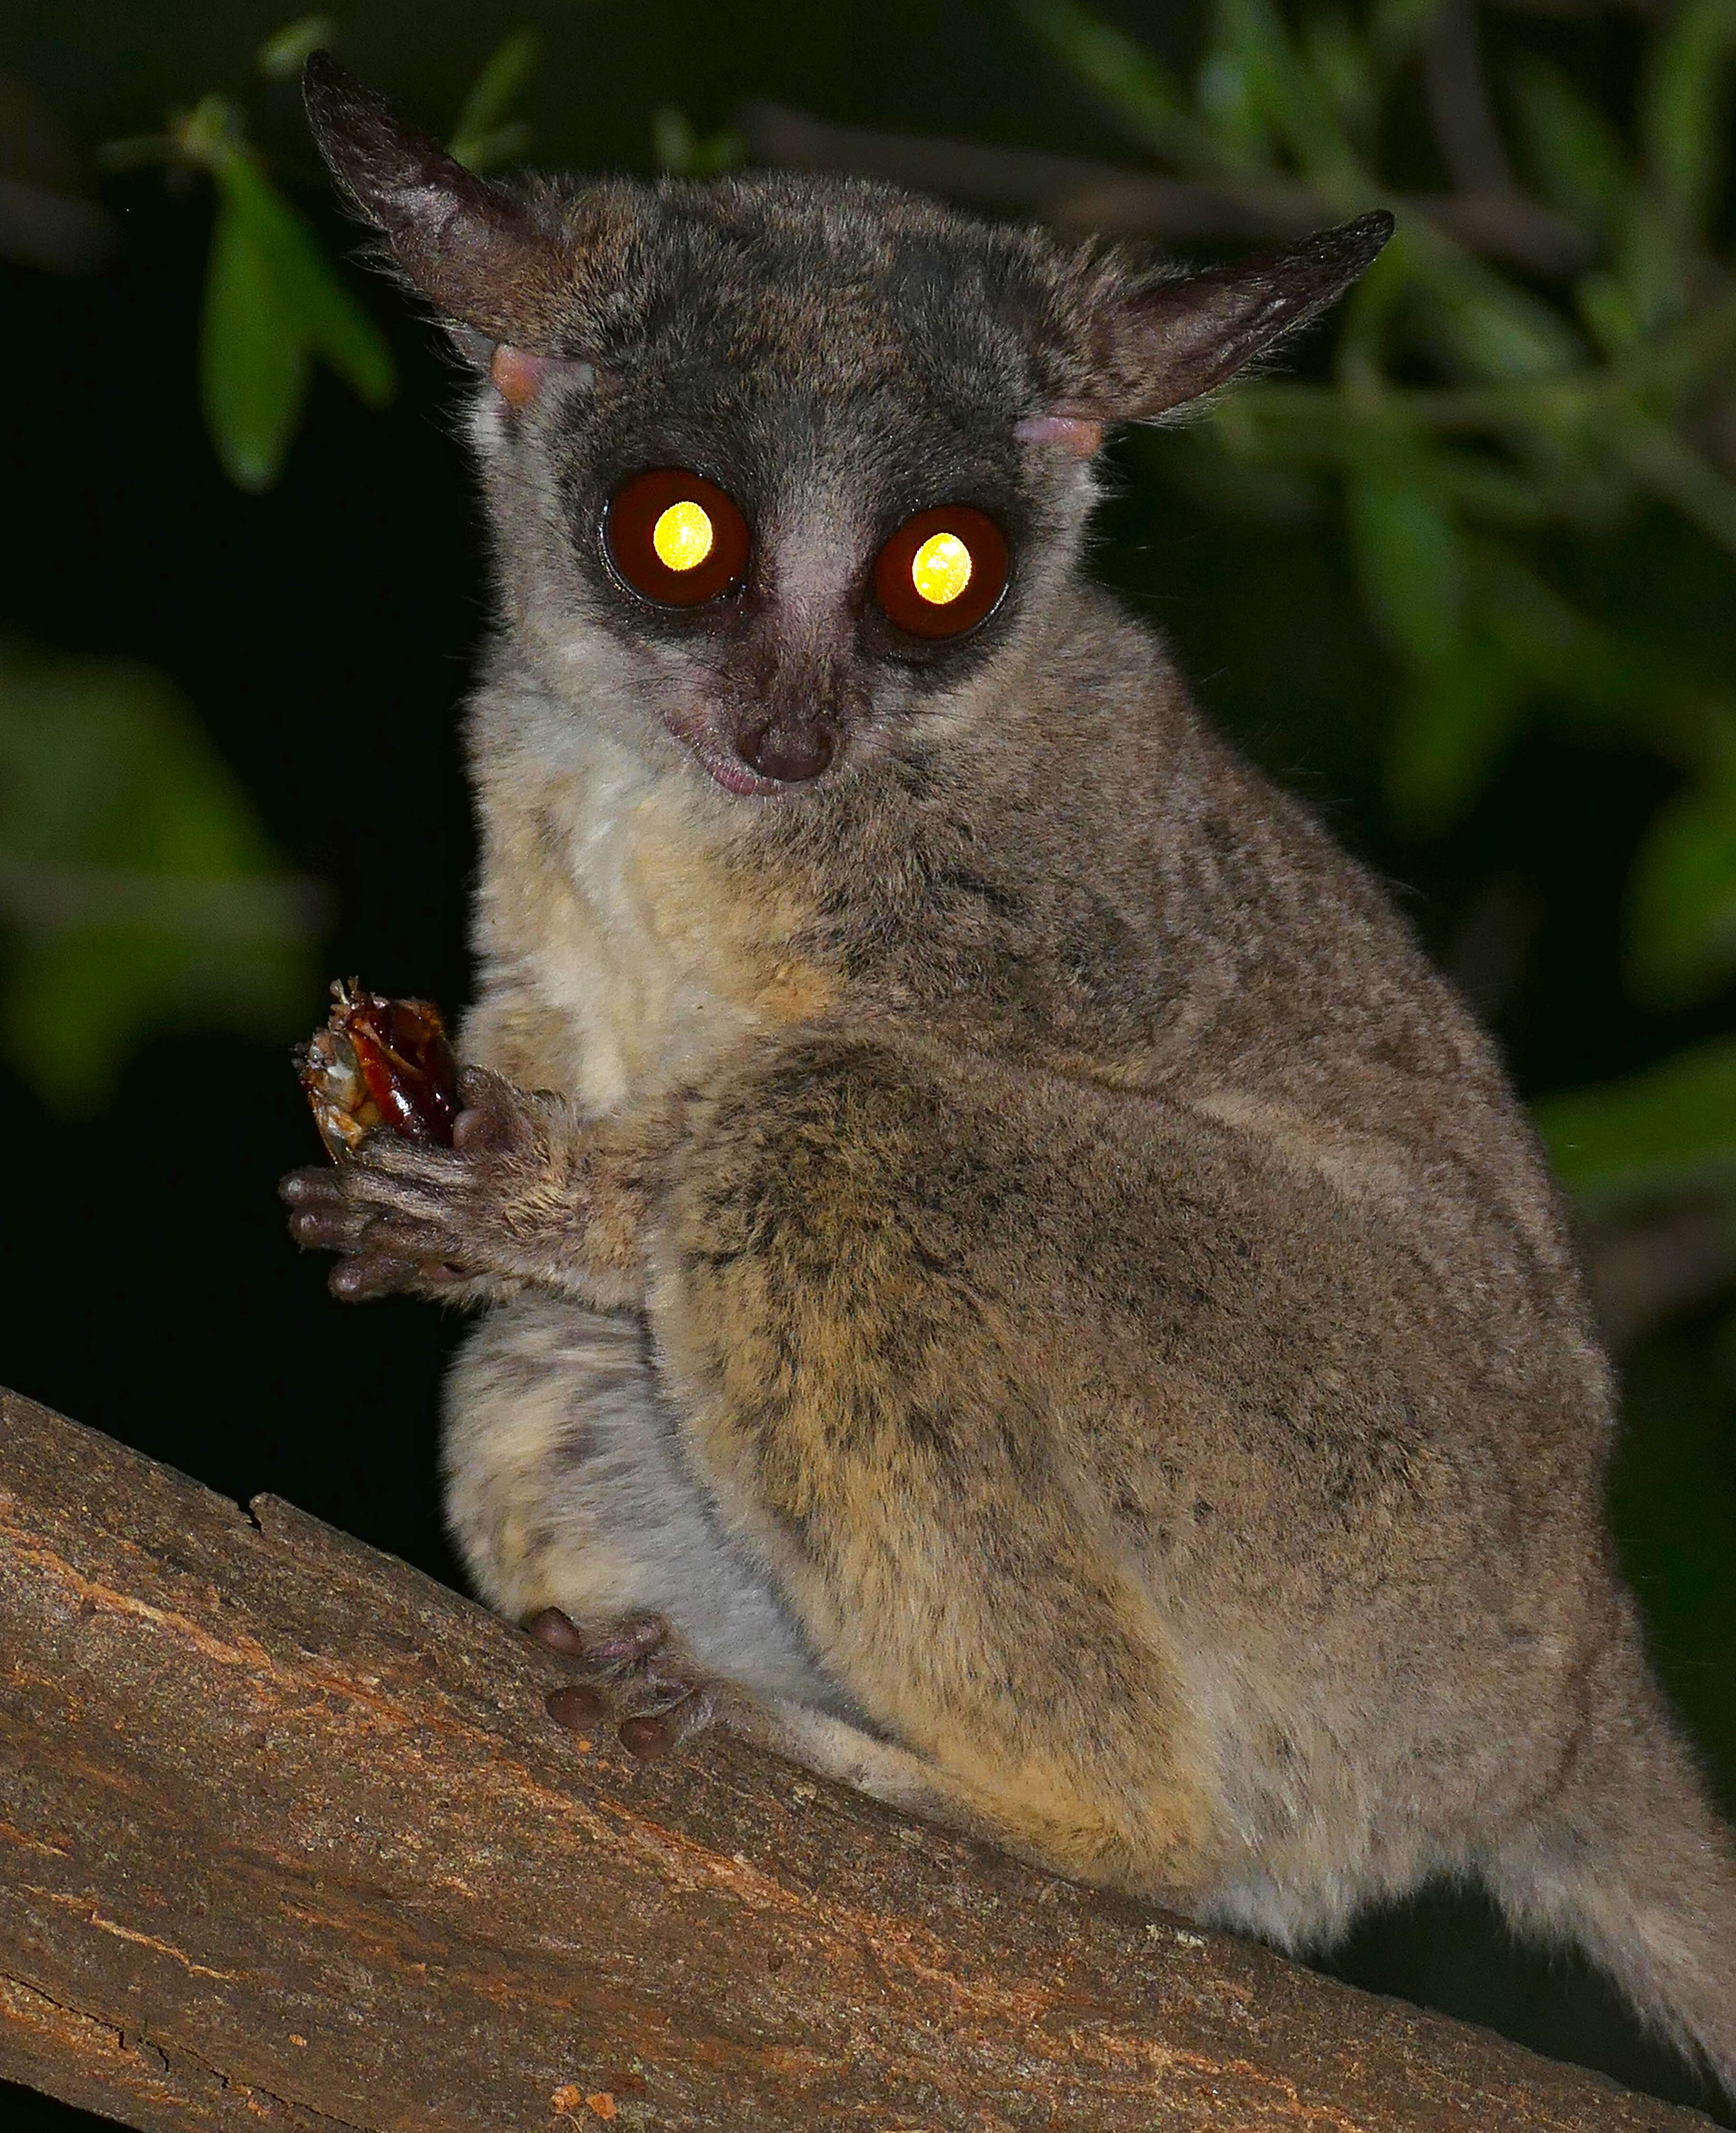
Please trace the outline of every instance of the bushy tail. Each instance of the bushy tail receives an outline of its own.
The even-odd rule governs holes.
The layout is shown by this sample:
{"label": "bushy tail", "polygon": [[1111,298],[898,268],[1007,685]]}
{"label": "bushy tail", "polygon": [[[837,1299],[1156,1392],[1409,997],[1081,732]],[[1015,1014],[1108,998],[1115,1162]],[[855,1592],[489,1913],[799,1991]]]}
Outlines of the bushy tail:
{"label": "bushy tail", "polygon": [[1736,2101],[1736,1842],[1711,1808],[1690,1745],[1652,1681],[1633,1615],[1587,1678],[1589,1717],[1558,1789],[1531,1822],[1510,1836],[1484,1862],[1493,1891],[1517,1929],[1576,1942],[1622,1986],[1642,2019],[1710,2069]]}

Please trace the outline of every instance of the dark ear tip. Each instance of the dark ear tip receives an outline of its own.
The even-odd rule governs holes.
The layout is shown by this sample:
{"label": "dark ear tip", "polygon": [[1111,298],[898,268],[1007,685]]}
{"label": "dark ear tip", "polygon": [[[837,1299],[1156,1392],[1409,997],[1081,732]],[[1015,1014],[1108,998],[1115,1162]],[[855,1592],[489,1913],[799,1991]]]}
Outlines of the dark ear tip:
{"label": "dark ear tip", "polygon": [[1396,218],[1390,210],[1378,209],[1340,226],[1332,234],[1340,242],[1346,254],[1356,258],[1361,267],[1373,262],[1391,238],[1396,230]]}
{"label": "dark ear tip", "polygon": [[327,112],[345,91],[356,86],[354,79],[329,51],[320,47],[310,52],[305,59],[301,78],[304,103],[311,115]]}
{"label": "dark ear tip", "polygon": [[381,132],[406,134],[384,99],[322,48],[310,53],[302,65],[301,84],[304,107],[317,141],[328,155],[340,137]]}

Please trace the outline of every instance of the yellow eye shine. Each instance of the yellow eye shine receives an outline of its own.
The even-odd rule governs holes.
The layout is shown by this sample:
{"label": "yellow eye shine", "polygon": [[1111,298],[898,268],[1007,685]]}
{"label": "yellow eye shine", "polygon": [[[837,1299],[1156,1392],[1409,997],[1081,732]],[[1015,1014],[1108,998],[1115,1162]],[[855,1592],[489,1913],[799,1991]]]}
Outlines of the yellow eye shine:
{"label": "yellow eye shine", "polygon": [[910,516],[882,545],[873,566],[873,594],[878,608],[893,628],[910,637],[934,643],[964,637],[995,609],[1008,585],[1009,560],[1006,537],[992,517],[975,506],[958,502],[937,505]]}
{"label": "yellow eye shine", "polygon": [[958,599],[969,583],[973,567],[969,549],[955,534],[942,531],[921,542],[911,562],[911,576],[916,590],[922,599],[935,606],[945,606]]}
{"label": "yellow eye shine", "polygon": [[714,546],[714,535],[711,517],[699,503],[685,499],[668,506],[656,520],[652,534],[652,544],[657,557],[669,570],[680,572],[693,570],[706,561]]}

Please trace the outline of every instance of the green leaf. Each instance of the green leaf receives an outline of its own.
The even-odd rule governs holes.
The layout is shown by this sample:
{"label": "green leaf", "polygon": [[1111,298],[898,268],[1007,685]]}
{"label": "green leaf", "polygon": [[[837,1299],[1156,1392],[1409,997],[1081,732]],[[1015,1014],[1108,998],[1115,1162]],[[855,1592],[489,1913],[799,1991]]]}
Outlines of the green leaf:
{"label": "green leaf", "polygon": [[1534,1111],[1558,1176],[1568,1188],[1585,1199],[1603,1201],[1647,1197],[1701,1183],[1721,1183],[1736,1175],[1736,1041],[1725,1040],[1690,1050],[1637,1076],[1546,1100]]}
{"label": "green leaf", "polygon": [[1683,0],[1654,42],[1640,101],[1640,130],[1652,185],[1674,228],[1685,237],[1700,231],[1717,196],[1726,147],[1726,65],[1736,41],[1736,0]]}
{"label": "green leaf", "polygon": [[746,158],[746,143],[740,135],[727,130],[709,137],[698,137],[685,113],[673,105],[660,106],[652,115],[653,154],[660,167],[674,176],[707,180],[739,166]]}
{"label": "green leaf", "polygon": [[312,229],[248,154],[237,153],[224,161],[214,173],[223,202],[248,234],[271,280],[273,302],[296,339],[333,368],[368,405],[379,407],[390,399],[395,387],[395,371],[390,349],[369,315],[344,285]]}
{"label": "green leaf", "polygon": [[1673,430],[1637,409],[1621,410],[1606,432],[1613,450],[1642,487],[1666,501],[1710,538],[1736,554],[1736,485]]}
{"label": "green leaf", "polygon": [[658,106],[652,114],[652,125],[653,156],[659,167],[674,176],[690,176],[695,147],[695,135],[690,119],[680,108],[667,104]]}
{"label": "green leaf", "polygon": [[207,270],[201,339],[201,385],[206,423],[225,472],[238,487],[259,493],[275,483],[303,411],[309,380],[309,364],[301,336],[282,305],[271,262],[246,216],[225,196],[219,199]]}
{"label": "green leaf", "polygon": [[1308,14],[1303,25],[1303,48],[1309,71],[1318,83],[1338,123],[1354,138],[1367,139],[1378,118],[1379,84],[1368,47],[1339,7],[1331,7]]}
{"label": "green leaf", "polygon": [[1589,333],[1600,349],[1612,354],[1632,346],[1642,338],[1643,325],[1628,282],[1618,276],[1595,270],[1582,274],[1575,287],[1575,305]]}
{"label": "green leaf", "polygon": [[1366,471],[1351,479],[1346,498],[1360,581],[1370,609],[1397,648],[1412,663],[1424,667],[1445,660],[1458,649],[1463,630],[1463,562],[1454,522],[1420,466],[1399,464],[1389,470]]}
{"label": "green leaf", "polygon": [[1654,744],[1671,727],[1661,711],[1676,683],[1666,675],[1654,648],[1616,634],[1581,614],[1508,551],[1490,547],[1479,557],[1476,595],[1479,618],[1537,691],[1551,693],[1568,705],[1577,729],[1596,737],[1627,736],[1634,730],[1636,712]]}
{"label": "green leaf", "polygon": [[1637,185],[1631,193],[1618,233],[1613,254],[1638,337],[1653,334],[1683,316],[1691,305],[1692,285],[1700,272],[1690,250],[1678,241],[1663,210],[1652,195]]}
{"label": "green leaf", "polygon": [[474,172],[482,173],[521,160],[528,152],[535,138],[534,128],[526,120],[511,120],[488,132],[464,139],[460,144],[465,151],[463,156],[454,158]]}
{"label": "green leaf", "polygon": [[1251,101],[1287,144],[1304,172],[1315,178],[1358,178],[1356,158],[1317,79],[1296,52],[1286,25],[1271,0],[1217,0],[1215,46],[1234,58],[1243,71]]}
{"label": "green leaf", "polygon": [[1380,263],[1413,278],[1416,285],[1418,321],[1445,364],[1474,378],[1499,383],[1522,382],[1562,374],[1584,367],[1585,351],[1577,337],[1551,306],[1512,284],[1434,232],[1415,224],[1400,227]]}
{"label": "green leaf", "polygon": [[1634,860],[1627,888],[1626,965],[1630,990],[1645,1004],[1665,1009],[1691,1004],[1719,989],[1736,970],[1736,787],[1725,777],[1690,786],[1652,816]]}
{"label": "green leaf", "polygon": [[1425,39],[1436,12],[1437,0],[1375,0],[1368,34],[1371,48],[1383,67],[1389,70],[1410,60]]}
{"label": "green leaf", "polygon": [[313,948],[324,917],[324,892],[284,871],[249,804],[171,686],[150,670],[121,661],[55,659],[12,648],[0,650],[0,1048],[54,1108],[73,1113],[99,1106],[135,1044],[156,1030],[219,1025],[272,1036],[292,1034],[317,1003]]}
{"label": "green leaf", "polygon": [[[319,1020],[316,972],[307,941],[277,926],[244,940],[206,940],[191,912],[172,931],[123,922],[28,940],[14,953],[0,1000],[0,1049],[53,1111],[75,1117],[99,1112],[111,1098],[126,1059],[153,1034],[217,1027],[262,1038],[290,1039]],[[0,861],[0,919],[9,885]]]}
{"label": "green leaf", "polygon": [[1243,60],[1233,52],[1215,48],[1208,53],[1199,70],[1195,87],[1197,104],[1209,123],[1214,136],[1231,160],[1249,167],[1267,166],[1277,161],[1273,131]]}
{"label": "green leaf", "polygon": [[1530,161],[1546,200],[1585,227],[1606,235],[1619,225],[1634,181],[1619,135],[1604,115],[1582,96],[1566,74],[1551,62],[1533,55],[1521,55],[1510,80]]}
{"label": "green leaf", "polygon": [[1394,722],[1387,756],[1387,789],[1395,814],[1409,835],[1438,835],[1463,816],[1486,786],[1519,728],[1527,693],[1524,674],[1495,639],[1479,633],[1420,678]]}
{"label": "green leaf", "polygon": [[258,71],[268,79],[292,80],[299,78],[307,57],[315,51],[329,48],[335,41],[338,28],[333,17],[310,13],[287,23],[257,49],[255,63]]}
{"label": "green leaf", "polygon": [[541,34],[533,27],[522,27],[505,36],[487,61],[468,94],[448,145],[454,159],[474,171],[493,166],[527,148],[531,137],[529,127],[522,121],[508,122],[512,108],[526,89],[542,56]]}
{"label": "green leaf", "polygon": [[1208,171],[1223,168],[1227,160],[1224,147],[1189,114],[1181,92],[1165,70],[1135,41],[1097,18],[1075,0],[1012,0],[1015,11],[1030,30],[1051,48],[1082,83],[1094,92],[1133,137],[1181,166]]}

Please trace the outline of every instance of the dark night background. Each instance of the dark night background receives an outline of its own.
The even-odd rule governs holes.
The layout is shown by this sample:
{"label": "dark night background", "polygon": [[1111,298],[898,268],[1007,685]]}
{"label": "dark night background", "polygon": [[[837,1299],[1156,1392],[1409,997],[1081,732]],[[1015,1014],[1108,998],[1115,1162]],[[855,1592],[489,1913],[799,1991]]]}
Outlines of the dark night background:
{"label": "dark night background", "polygon": [[[349,277],[395,349],[401,388],[388,410],[372,413],[322,370],[280,483],[250,496],[224,478],[201,419],[195,356],[211,193],[149,169],[103,180],[120,248],[105,272],[75,276],[5,267],[8,329],[0,338],[10,549],[0,625],[56,653],[119,654],[161,669],[182,691],[291,865],[335,892],[322,969],[457,1006],[468,994],[464,922],[472,833],[455,741],[458,707],[488,609],[474,500],[448,416],[452,377],[430,333],[383,285]],[[106,1109],[69,1119],[3,1068],[9,1196],[0,1379],[241,1499],[269,1490],[445,1579],[457,1577],[442,1536],[435,1475],[435,1391],[455,1325],[416,1303],[341,1308],[286,1239],[274,1181],[316,1151],[286,1044],[322,1011],[317,985],[281,1040],[196,1030],[153,1038],[133,1053]],[[1736,1026],[1728,988],[1668,1011],[1637,1004],[1623,980],[1618,921],[1629,859],[1679,773],[1632,740],[1527,728],[1459,823],[1431,837],[1408,831],[1387,802],[1381,749],[1398,685],[1393,654],[1368,618],[1339,523],[1245,514],[1170,470],[1166,436],[1118,444],[1118,493],[1104,509],[1100,569],[1174,638],[1206,709],[1387,874],[1431,946],[1485,1004],[1527,1097],[1604,1082]],[[654,108],[676,105],[705,134],[748,96],[771,96],[834,121],[1133,162],[1138,158],[1011,14],[975,0],[644,6],[359,3],[343,25],[342,57],[437,131],[506,31],[538,24],[546,53],[527,100],[537,161],[650,171]],[[1628,1420],[1617,1482],[1617,1523],[1671,1688],[1698,1731],[1726,1805],[1736,1791],[1736,1349],[1717,1281],[1623,1351]],[[17,0],[0,26],[0,61],[86,147],[161,126],[164,108],[237,85],[279,176],[336,254],[356,242],[320,189],[291,86],[250,77],[254,49],[283,19],[275,6]],[[1356,1982],[1421,2000],[1660,2093],[1713,2107],[1693,2076],[1647,2044],[1579,1962],[1515,1950],[1479,1899],[1445,1892],[1367,1924],[1333,1966]],[[1736,670],[1730,559],[1660,509],[1639,508],[1554,559],[1588,606],[1637,614]],[[1556,41],[1618,113],[1640,28],[1631,13],[1493,17],[1490,35]],[[1127,3],[1107,11],[1154,51],[1188,65],[1203,31],[1194,7]],[[0,2091],[0,2125],[70,2126],[80,2116],[18,2091]],[[1319,344],[1298,357],[1301,375],[1325,374]]]}

